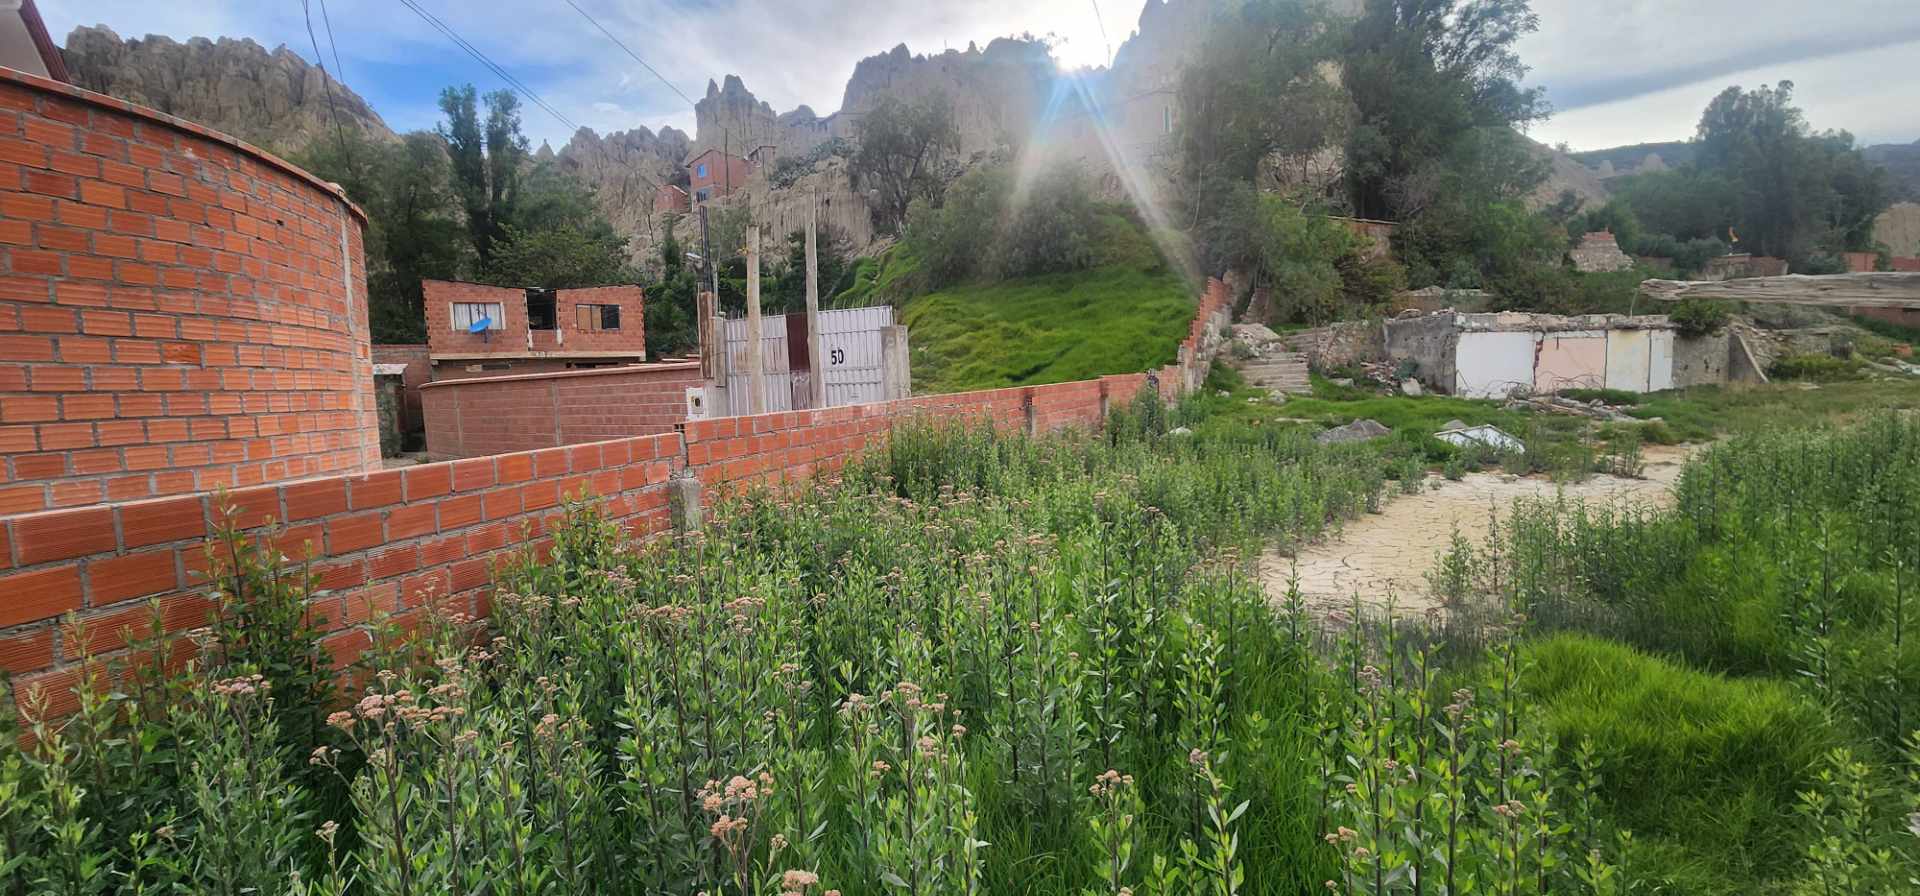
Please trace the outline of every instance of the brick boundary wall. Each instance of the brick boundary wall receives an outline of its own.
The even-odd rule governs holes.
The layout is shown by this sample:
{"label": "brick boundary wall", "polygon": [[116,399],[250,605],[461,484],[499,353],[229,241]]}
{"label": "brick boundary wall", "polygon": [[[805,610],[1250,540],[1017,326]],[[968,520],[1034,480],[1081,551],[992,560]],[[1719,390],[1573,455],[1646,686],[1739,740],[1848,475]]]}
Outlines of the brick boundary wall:
{"label": "brick boundary wall", "polygon": [[686,388],[704,384],[698,361],[434,381],[421,388],[429,459],[442,460],[672,432],[686,420]]}
{"label": "brick boundary wall", "polygon": [[362,242],[364,216],[337,188],[245,143],[179,119],[56,82],[0,68],[0,515],[362,471],[379,463]]}
{"label": "brick boundary wall", "polygon": [[[858,453],[881,443],[894,425],[916,419],[983,421],[1009,432],[1099,428],[1108,410],[1123,406],[1152,384],[1171,398],[1200,381],[1225,336],[1225,287],[1211,280],[1175,364],[1155,372],[1101,377],[1095,380],[925,396],[881,403],[686,422],[676,432],[419,465],[408,468],[238,489],[225,495],[240,525],[254,531],[273,522],[284,525],[276,543],[292,557],[311,556],[321,589],[310,605],[337,666],[350,662],[370,645],[369,624],[376,613],[393,613],[403,626],[419,619],[425,594],[475,617],[489,612],[490,565],[526,549],[541,552],[562,498],[591,493],[635,537],[668,532],[668,482],[677,475],[691,475],[705,484],[709,496],[758,485],[775,485],[837,470]],[[205,542],[213,533],[220,497],[195,494],[0,518],[0,672],[12,676],[12,697],[20,707],[40,688],[55,715],[72,711],[71,687],[79,678],[78,651],[58,629],[69,612],[86,622],[95,655],[122,650],[121,629],[146,623],[148,599],[159,601],[169,632],[202,626],[211,607],[204,584]]]}

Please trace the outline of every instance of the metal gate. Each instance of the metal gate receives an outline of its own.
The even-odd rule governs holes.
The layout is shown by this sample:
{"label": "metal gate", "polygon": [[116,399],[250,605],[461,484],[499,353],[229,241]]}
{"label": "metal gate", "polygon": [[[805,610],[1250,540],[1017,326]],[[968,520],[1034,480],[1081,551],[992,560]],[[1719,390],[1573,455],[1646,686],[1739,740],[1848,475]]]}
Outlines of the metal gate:
{"label": "metal gate", "polygon": [[883,331],[894,323],[892,306],[873,307],[820,312],[821,352],[825,357],[816,362],[816,368],[824,370],[826,381],[825,398],[828,406],[877,402],[885,399],[883,351]]}
{"label": "metal gate", "polygon": [[[761,324],[764,385],[762,410],[770,412],[809,408],[811,404],[811,377],[816,369],[825,369],[827,405],[831,406],[873,402],[884,400],[883,330],[893,325],[893,309],[889,306],[819,312],[822,359],[809,358],[804,335],[804,315],[763,315]],[[724,331],[731,413],[748,414],[750,379],[747,350],[747,321],[743,318],[727,318]]]}

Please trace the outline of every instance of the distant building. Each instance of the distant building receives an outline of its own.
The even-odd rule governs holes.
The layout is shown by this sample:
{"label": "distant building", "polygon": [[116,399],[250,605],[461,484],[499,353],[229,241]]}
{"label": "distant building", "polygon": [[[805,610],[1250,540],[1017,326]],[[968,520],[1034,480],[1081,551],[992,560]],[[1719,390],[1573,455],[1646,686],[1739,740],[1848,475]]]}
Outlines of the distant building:
{"label": "distant building", "polygon": [[726,196],[744,187],[753,168],[747,159],[731,155],[717,148],[706,150],[688,160],[687,166],[693,203],[698,203]]}
{"label": "distant building", "polygon": [[423,285],[429,352],[435,380],[548,372],[639,363],[646,359],[643,319],[644,295],[640,286],[618,286],[575,289],[513,288],[426,279]]}
{"label": "distant building", "polygon": [[1633,260],[1620,249],[1614,236],[1609,230],[1584,233],[1578,246],[1569,251],[1569,255],[1576,270],[1590,273],[1623,271],[1632,268]]}
{"label": "distant building", "polygon": [[654,209],[655,213],[680,212],[686,212],[690,210],[691,204],[690,196],[684,188],[671,184],[662,184],[656,188],[654,199]]}

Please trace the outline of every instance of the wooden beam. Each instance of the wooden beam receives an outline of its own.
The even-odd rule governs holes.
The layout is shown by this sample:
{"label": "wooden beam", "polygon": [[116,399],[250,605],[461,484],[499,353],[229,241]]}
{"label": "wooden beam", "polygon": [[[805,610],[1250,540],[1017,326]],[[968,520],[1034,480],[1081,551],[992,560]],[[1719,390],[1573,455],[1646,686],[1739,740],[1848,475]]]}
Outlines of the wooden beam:
{"label": "wooden beam", "polygon": [[1640,285],[1641,294],[1653,300],[1672,301],[1694,298],[1753,301],[1833,307],[1882,307],[1901,308],[1920,305],[1920,273],[1899,272],[1891,273],[1876,272],[1829,275],[1792,275],[1712,281],[1647,280]]}

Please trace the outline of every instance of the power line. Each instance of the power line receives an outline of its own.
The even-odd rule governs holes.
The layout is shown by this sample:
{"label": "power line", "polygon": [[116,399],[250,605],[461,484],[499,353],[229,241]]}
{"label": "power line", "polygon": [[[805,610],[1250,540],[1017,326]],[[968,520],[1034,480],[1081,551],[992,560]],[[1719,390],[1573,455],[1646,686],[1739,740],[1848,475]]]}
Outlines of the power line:
{"label": "power line", "polygon": [[[322,78],[330,114],[349,172],[354,168],[352,156],[338,113],[337,106],[332,89],[332,80],[328,75],[324,60],[317,43],[317,38],[311,23],[311,7],[308,0],[302,0],[303,12],[306,26],[315,54],[316,63],[321,70]],[[337,47],[336,49],[336,69],[338,66]]]}
{"label": "power line", "polygon": [[578,126],[517,79],[460,36],[450,27],[420,6],[413,0],[399,0],[402,4],[414,12],[529,100],[542,108],[572,130],[578,130]]}
{"label": "power line", "polygon": [[691,106],[697,106],[696,103],[614,35],[604,26],[572,0],[565,0],[568,4],[637,62]]}
{"label": "power line", "polygon": [[1104,27],[1104,21],[1097,0],[1092,0],[1097,25],[1102,36],[1105,47],[1108,65],[1112,64],[1113,51],[1111,42]]}
{"label": "power line", "polygon": [[343,66],[338,55],[337,44],[331,27],[329,14],[324,0],[320,0],[320,4],[323,14],[323,25],[329,36],[329,44],[335,63],[335,77],[345,88],[346,82]]}
{"label": "power line", "polygon": [[[689,105],[698,115],[698,104],[641,57],[573,0],[565,0],[570,6],[662,83]],[[723,138],[723,156],[730,154],[730,130],[723,123],[720,127]],[[729,183],[731,171],[730,165],[728,171]],[[730,182],[728,189],[731,193]]]}

